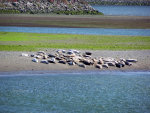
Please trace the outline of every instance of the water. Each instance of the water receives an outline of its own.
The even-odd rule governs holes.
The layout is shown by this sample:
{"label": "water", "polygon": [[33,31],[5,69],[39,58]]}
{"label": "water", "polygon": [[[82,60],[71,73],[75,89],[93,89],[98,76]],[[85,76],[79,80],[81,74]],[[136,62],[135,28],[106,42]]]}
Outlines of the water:
{"label": "water", "polygon": [[28,74],[24,73],[18,74],[5,75],[1,74],[0,79],[0,112],[4,113],[8,112],[23,113],[42,113],[40,112],[47,113],[106,113],[150,113],[150,72],[87,72],[83,73],[62,73]]}
{"label": "water", "polygon": [[150,16],[150,6],[92,6],[96,9],[99,10],[99,11],[104,13],[104,15],[113,15],[128,16]]}
{"label": "water", "polygon": [[150,36],[150,29],[112,29],[96,28],[56,28],[40,27],[7,27],[1,26],[0,29],[0,31],[9,32],[20,32],[37,33],[48,33],[65,34],[77,34],[94,35],[122,35],[139,36]]}

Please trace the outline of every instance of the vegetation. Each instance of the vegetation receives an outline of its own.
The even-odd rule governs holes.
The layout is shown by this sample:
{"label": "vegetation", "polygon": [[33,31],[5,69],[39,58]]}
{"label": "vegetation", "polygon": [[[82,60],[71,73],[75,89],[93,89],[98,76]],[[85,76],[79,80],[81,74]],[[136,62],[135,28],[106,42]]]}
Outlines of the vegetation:
{"label": "vegetation", "polygon": [[7,10],[0,9],[0,14],[19,14],[21,12],[17,10],[11,10],[5,9]]}
{"label": "vegetation", "polygon": [[[53,14],[58,14],[71,15],[105,15],[101,12],[95,11],[54,11]],[[0,14],[18,14],[22,13],[27,14],[25,13],[30,14],[40,14],[40,13],[26,12],[27,13],[21,12],[18,10],[11,10],[5,9],[7,10],[2,9],[2,11],[0,8]],[[41,12],[41,14],[44,13],[46,12]]]}
{"label": "vegetation", "polygon": [[137,50],[150,49],[150,37],[146,36],[110,36],[90,35],[81,35],[61,34],[52,34],[26,33],[6,32],[0,32],[0,51],[35,51],[42,48],[59,48],[76,49],[80,49],[99,50]]}
{"label": "vegetation", "polygon": [[[105,15],[101,12],[99,12],[95,10],[96,11],[54,11],[50,13],[54,14],[58,14],[71,15]],[[30,11],[32,12],[21,12],[18,10],[9,10],[7,9],[3,10],[5,9],[0,9],[0,14],[21,14],[19,13],[28,14],[41,14],[46,12],[40,12],[42,13],[37,12],[37,13]]]}
{"label": "vegetation", "polygon": [[56,14],[60,14],[71,15],[105,15],[101,12],[95,11],[55,11],[52,13]]}

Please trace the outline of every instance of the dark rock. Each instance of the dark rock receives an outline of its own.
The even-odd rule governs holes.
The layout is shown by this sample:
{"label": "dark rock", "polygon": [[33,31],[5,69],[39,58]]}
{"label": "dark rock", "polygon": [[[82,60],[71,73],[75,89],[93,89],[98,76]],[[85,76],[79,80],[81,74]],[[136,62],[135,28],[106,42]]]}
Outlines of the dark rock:
{"label": "dark rock", "polygon": [[12,5],[16,7],[20,4],[17,2],[12,2]]}

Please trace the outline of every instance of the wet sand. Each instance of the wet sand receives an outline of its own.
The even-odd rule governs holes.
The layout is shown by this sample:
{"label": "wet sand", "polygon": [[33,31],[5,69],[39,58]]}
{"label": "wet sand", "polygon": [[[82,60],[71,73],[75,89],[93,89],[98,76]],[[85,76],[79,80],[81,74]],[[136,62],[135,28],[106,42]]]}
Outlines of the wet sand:
{"label": "wet sand", "polygon": [[[103,68],[102,70],[96,69],[96,68],[92,66],[88,66],[85,69],[77,66],[69,66],[67,63],[66,65],[57,63],[55,64],[48,64],[36,63],[32,62],[32,59],[34,58],[29,57],[25,57],[21,56],[21,53],[27,53],[30,55],[33,53],[37,53],[35,52],[14,52],[0,51],[0,72],[9,72],[26,71],[68,71],[72,70],[76,71],[79,70],[84,71],[93,70],[97,70],[101,71],[106,70],[111,70],[128,71],[140,71],[138,70],[145,71],[149,71],[150,69],[150,50],[140,50],[122,51],[111,51],[99,50],[93,51],[89,50],[93,53],[92,57],[100,57],[98,56],[105,57],[112,57],[117,59],[122,58],[128,59],[129,58],[134,58],[138,60],[138,62],[133,64],[132,66],[126,66],[123,68],[110,67],[109,69]],[[54,51],[56,51],[52,49],[51,49],[46,52],[46,53],[50,53]],[[82,52],[84,52],[83,49]]]}
{"label": "wet sand", "polygon": [[147,16],[142,17],[138,16],[111,16],[93,15],[56,15],[40,14],[36,15],[26,14],[8,14],[10,15],[4,14],[0,14],[0,26],[15,26],[34,27],[61,27],[80,28],[112,28],[137,29],[146,29],[150,28],[150,17],[145,17]]}

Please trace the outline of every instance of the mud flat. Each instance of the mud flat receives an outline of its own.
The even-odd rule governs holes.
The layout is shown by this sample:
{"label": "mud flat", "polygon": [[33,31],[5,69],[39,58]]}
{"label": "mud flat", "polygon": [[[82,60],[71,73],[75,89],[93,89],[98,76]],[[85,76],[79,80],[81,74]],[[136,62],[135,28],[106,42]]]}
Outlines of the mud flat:
{"label": "mud flat", "polygon": [[150,28],[150,17],[146,16],[142,17],[136,16],[109,16],[91,15],[53,15],[37,14],[39,15],[21,14],[8,14],[10,15],[5,14],[1,14],[0,17],[0,26],[17,26],[36,27],[62,27],[81,28],[121,28],[142,29],[146,29]]}

